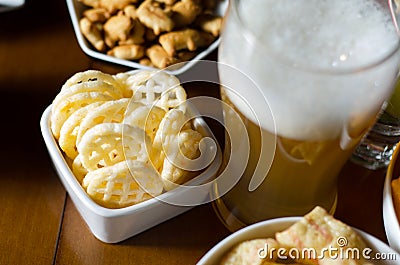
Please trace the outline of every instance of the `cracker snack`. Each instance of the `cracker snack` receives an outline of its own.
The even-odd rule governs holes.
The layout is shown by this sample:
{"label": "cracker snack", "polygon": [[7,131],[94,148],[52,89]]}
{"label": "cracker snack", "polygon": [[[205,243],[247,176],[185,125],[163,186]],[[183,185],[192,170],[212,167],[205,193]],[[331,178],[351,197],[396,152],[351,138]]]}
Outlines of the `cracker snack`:
{"label": "cracker snack", "polygon": [[71,169],[76,178],[92,199],[100,205],[110,208],[119,208],[136,204],[172,189],[193,177],[193,172],[176,166],[174,161],[180,154],[191,160],[200,157],[199,144],[203,137],[192,125],[186,116],[186,93],[176,77],[160,71],[142,71],[132,75],[124,73],[112,75],[93,70],[89,70],[74,75],[66,81],[60,92],[53,101],[50,120],[52,132],[60,147],[70,164]]}
{"label": "cracker snack", "polygon": [[228,252],[224,257],[220,264],[225,265],[254,264],[296,264],[357,265],[372,265],[362,254],[367,247],[365,243],[351,227],[336,219],[330,215],[322,208],[318,206],[302,218],[284,231],[275,233],[275,238],[264,238],[254,239],[240,243]]}
{"label": "cracker snack", "polygon": [[82,14],[79,24],[82,34],[95,50],[117,58],[134,61],[144,65],[159,68],[165,68],[171,65],[189,60],[213,42],[219,36],[223,17],[214,14],[218,0],[78,0],[88,7]]}
{"label": "cracker snack", "polygon": [[400,223],[400,177],[395,179],[394,178],[391,182],[392,194],[393,199],[393,203],[397,217]]}

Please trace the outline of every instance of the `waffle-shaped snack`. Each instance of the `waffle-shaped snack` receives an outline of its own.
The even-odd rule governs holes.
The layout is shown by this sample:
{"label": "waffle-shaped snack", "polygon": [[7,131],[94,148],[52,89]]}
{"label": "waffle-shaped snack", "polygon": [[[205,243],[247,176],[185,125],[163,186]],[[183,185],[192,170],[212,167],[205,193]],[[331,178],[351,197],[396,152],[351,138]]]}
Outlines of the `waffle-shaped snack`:
{"label": "waffle-shaped snack", "polygon": [[77,147],[80,155],[82,164],[89,172],[104,167],[109,166],[128,159],[137,161],[146,162],[149,160],[149,154],[151,151],[151,143],[149,138],[141,128],[119,123],[101,123],[89,129],[84,135]]}
{"label": "waffle-shaped snack", "polygon": [[96,92],[101,93],[110,97],[113,99],[119,99],[123,97],[121,90],[101,80],[93,80],[91,81],[83,82],[72,85],[67,88],[63,89],[55,98],[52,103],[53,109],[57,108],[60,103],[67,101],[69,97],[79,93],[90,92]]}
{"label": "waffle-shaped snack", "polygon": [[[157,156],[153,156],[152,162],[156,168],[160,171],[164,171],[164,163],[166,167],[163,174],[169,189],[172,186],[167,182],[179,181],[182,176],[181,175],[182,172],[178,172],[175,177],[173,176],[175,169],[175,165],[173,164],[178,156],[178,154],[181,154],[179,138],[179,133],[187,129],[190,129],[190,125],[185,115],[181,110],[176,109],[172,109],[168,111],[162,120],[156,133],[153,143],[153,147]],[[178,166],[178,168],[182,168],[182,166]]]}
{"label": "waffle-shaped snack", "polygon": [[[179,165],[174,164],[180,161],[182,155],[186,159],[192,160],[199,157],[200,154],[199,149],[199,144],[203,136],[198,132],[191,129],[187,129],[178,133],[177,139],[169,138],[170,141],[177,141],[179,149],[174,151],[176,152],[169,156],[164,158],[163,165],[161,173],[161,177],[163,181],[165,190],[171,190],[177,186],[184,183],[194,176],[190,173],[192,173],[190,168],[181,167],[186,164],[184,162]],[[169,148],[175,144],[170,142],[165,148]]]}
{"label": "waffle-shaped snack", "polygon": [[84,177],[87,175],[88,171],[82,164],[81,157],[82,156],[78,154],[73,161],[71,167],[72,171],[79,182],[81,184],[82,184]]}
{"label": "waffle-shaped snack", "polygon": [[160,177],[157,171],[148,164],[139,161],[127,160],[111,166],[105,167],[88,173],[83,181],[83,186],[91,198],[99,204],[108,208],[120,208],[139,203],[153,197],[161,194],[163,189],[163,185]]}
{"label": "waffle-shaped snack", "polygon": [[185,103],[187,96],[185,91],[177,78],[164,72],[160,71],[156,72],[152,71],[142,71],[142,72],[128,78],[126,82],[134,91],[133,100],[147,105],[155,105],[167,111],[172,108],[178,108],[182,110],[186,109]]}
{"label": "waffle-shaped snack", "polygon": [[62,126],[69,116],[73,114],[77,110],[90,104],[96,102],[101,102],[106,101],[113,100],[113,98],[103,93],[99,92],[84,92],[76,94],[69,97],[54,108],[52,109],[51,122],[51,128],[52,132],[56,139],[58,139],[60,135],[60,131]]}
{"label": "waffle-shaped snack", "polygon": [[[146,134],[150,137],[151,141],[153,141],[156,133],[163,118],[166,112],[162,109],[156,106],[144,105],[136,102],[132,102],[129,106],[123,122],[124,123],[132,126],[136,126],[145,130]],[[140,105],[137,108],[136,105]]]}
{"label": "waffle-shaped snack", "polygon": [[[74,175],[94,200],[105,207],[114,208],[124,207],[135,204],[152,196],[171,189],[192,177],[181,165],[177,165],[174,160],[183,157],[191,159],[198,155],[199,148],[200,134],[192,129],[184,113],[185,109],[186,93],[177,78],[164,72],[142,71],[135,74],[121,73],[112,76],[93,69],[75,74],[67,80],[54,100],[50,120],[52,132],[65,156]],[[120,165],[124,162],[133,166],[136,173],[130,174],[150,174],[148,180],[142,188],[138,188],[139,182],[130,182],[123,176],[127,171]],[[164,161],[167,153],[172,160]],[[146,191],[143,187],[150,187],[150,192]],[[162,183],[167,180],[167,184]]]}
{"label": "waffle-shaped snack", "polygon": [[121,98],[123,99],[108,101],[106,102],[94,110],[86,114],[82,119],[77,133],[76,142],[77,146],[86,132],[86,131],[98,124],[103,123],[122,123],[126,109],[129,103],[129,98]]}
{"label": "waffle-shaped snack", "polygon": [[60,148],[62,149],[69,158],[74,159],[78,154],[76,145],[79,129],[81,123],[88,114],[93,112],[99,106],[105,102],[101,101],[100,102],[96,102],[79,109],[72,114],[64,123],[61,128],[59,140],[58,140]]}
{"label": "waffle-shaped snack", "polygon": [[72,75],[64,84],[61,89],[61,92],[66,89],[67,89],[76,84],[88,82],[98,80],[100,80],[111,85],[118,88],[118,84],[112,75],[96,70],[85,70],[87,71],[78,72]]}

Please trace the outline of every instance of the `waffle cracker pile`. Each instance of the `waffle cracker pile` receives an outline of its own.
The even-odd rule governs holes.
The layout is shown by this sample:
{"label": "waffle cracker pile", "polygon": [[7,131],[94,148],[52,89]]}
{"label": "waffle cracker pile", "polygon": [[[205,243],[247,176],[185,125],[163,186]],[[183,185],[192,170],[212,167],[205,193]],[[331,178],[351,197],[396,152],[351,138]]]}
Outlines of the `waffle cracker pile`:
{"label": "waffle cracker pile", "polygon": [[177,78],[162,71],[142,71],[135,74],[120,73],[113,76],[93,69],[77,73],[67,80],[53,101],[50,121],[53,134],[70,165],[72,172],[90,197],[99,204],[108,208],[122,208],[139,203],[174,188],[190,179],[193,174],[187,170],[178,167],[173,160],[181,155],[189,159],[194,159],[200,156],[199,144],[203,137],[192,125],[186,114],[186,93]]}

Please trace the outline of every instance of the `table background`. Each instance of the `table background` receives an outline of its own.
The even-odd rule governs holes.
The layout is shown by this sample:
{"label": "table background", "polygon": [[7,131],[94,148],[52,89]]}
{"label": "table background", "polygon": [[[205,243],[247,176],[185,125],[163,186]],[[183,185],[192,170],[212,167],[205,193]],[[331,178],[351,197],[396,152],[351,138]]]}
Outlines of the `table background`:
{"label": "table background", "polygon": [[[61,184],[51,164],[40,133],[39,122],[42,113],[59,91],[62,84],[74,73],[89,69],[98,69],[112,74],[130,69],[94,60],[84,54],[77,44],[65,2],[60,0],[28,1],[22,9],[0,14],[0,115],[2,122],[0,133],[0,213],[0,264],[194,264],[214,245],[229,234],[215,215],[210,204],[203,205],[118,244],[105,244],[96,239],[91,233],[75,208]],[[339,199],[336,217],[381,239],[386,242],[382,218],[382,193],[385,170],[370,171],[348,162],[339,177]],[[218,89],[211,87],[204,88],[188,88],[188,95],[208,95],[218,97]],[[206,59],[215,60],[218,52],[214,52]]]}

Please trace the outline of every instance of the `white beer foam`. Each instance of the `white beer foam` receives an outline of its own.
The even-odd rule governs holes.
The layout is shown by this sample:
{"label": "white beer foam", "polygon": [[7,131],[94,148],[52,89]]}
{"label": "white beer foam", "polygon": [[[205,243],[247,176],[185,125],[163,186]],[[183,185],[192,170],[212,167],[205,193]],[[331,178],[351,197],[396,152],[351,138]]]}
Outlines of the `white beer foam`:
{"label": "white beer foam", "polygon": [[[336,138],[341,134],[341,130],[355,119],[367,121],[369,117],[375,113],[383,102],[390,94],[390,89],[398,69],[398,55],[378,66],[360,71],[353,71],[376,63],[390,54],[398,44],[398,36],[394,28],[389,13],[373,0],[279,0],[247,0],[240,2],[238,9],[242,14],[241,21],[251,29],[251,34],[243,34],[240,23],[227,24],[224,32],[219,54],[221,62],[231,65],[248,74],[256,83],[268,102],[275,119],[276,130],[279,135],[300,140],[319,140]],[[275,126],[265,114],[268,109],[265,105],[265,100],[256,93],[251,92],[245,78],[235,75],[225,74],[225,70],[220,68],[220,77],[223,84],[227,83],[236,93],[245,97],[256,112],[257,117],[263,127],[270,131],[274,131]],[[257,122],[250,109],[243,105],[239,99],[228,93],[233,103],[250,119]],[[258,46],[253,43],[255,39],[262,40],[263,46]]]}

